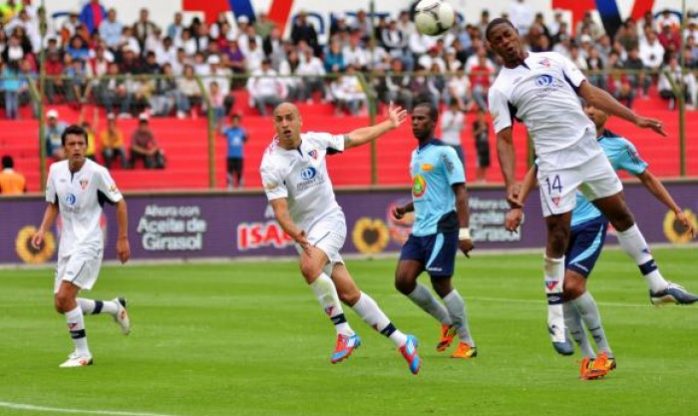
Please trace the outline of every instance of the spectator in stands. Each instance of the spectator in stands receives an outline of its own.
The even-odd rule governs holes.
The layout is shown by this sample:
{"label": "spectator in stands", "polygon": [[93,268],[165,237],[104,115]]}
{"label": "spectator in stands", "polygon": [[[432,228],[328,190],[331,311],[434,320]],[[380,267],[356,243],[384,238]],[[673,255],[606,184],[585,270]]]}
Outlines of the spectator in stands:
{"label": "spectator in stands", "polygon": [[313,51],[308,45],[302,49],[303,58],[302,56],[296,73],[301,76],[303,76],[301,90],[299,93],[299,99],[308,101],[308,102],[312,101],[312,95],[315,91],[319,91],[324,100],[326,93],[324,79],[326,73],[324,65],[320,59],[313,55]]}
{"label": "spectator in stands", "polygon": [[248,80],[247,87],[252,104],[258,109],[260,115],[267,116],[267,106],[275,107],[281,103],[286,97],[286,90],[284,82],[278,77],[276,72],[271,67],[271,62],[265,58],[262,62],[261,68],[254,72]]}
{"label": "spectator in stands", "polygon": [[[613,71],[607,75],[605,83],[606,90],[616,98],[620,102],[631,109],[635,95],[635,89],[631,83],[632,79],[624,74],[619,74],[615,71],[625,69],[617,51],[613,50],[609,55],[607,64],[607,68]],[[634,80],[637,80],[637,74],[635,74]]]}
{"label": "spectator in stands", "polygon": [[122,131],[117,127],[115,114],[111,113],[107,113],[107,128],[100,133],[100,137],[102,145],[102,154],[106,168],[110,169],[112,162],[119,157],[120,164],[123,169],[128,168],[128,162],[124,146],[124,140]]}
{"label": "spectator in stands", "polygon": [[452,99],[449,104],[448,108],[441,115],[439,119],[441,130],[441,140],[447,145],[453,148],[456,152],[462,164],[464,161],[464,154],[461,142],[461,134],[465,127],[465,117],[457,99]]}
{"label": "spectator in stands", "polygon": [[177,11],[174,15],[174,19],[172,23],[167,27],[167,37],[171,38],[174,41],[181,38],[181,35],[184,29],[183,20],[183,16],[182,12]]}
{"label": "spectator in stands", "polygon": [[162,68],[162,75],[153,81],[154,83],[153,89],[150,98],[149,106],[152,110],[152,114],[155,116],[169,116],[177,103],[177,97],[180,93],[177,87],[177,83],[172,70],[172,66],[168,63],[165,63]]}
{"label": "spectator in stands", "polygon": [[117,13],[116,9],[112,8],[107,13],[107,17],[99,26],[99,32],[101,37],[112,51],[118,50],[119,44],[123,30],[123,24],[117,20]]}
{"label": "spectator in stands", "polygon": [[[208,101],[211,105],[213,112],[213,118],[216,126],[218,126],[220,122],[224,117],[226,113],[225,112],[224,101],[225,97],[217,81],[214,81],[207,84],[208,86]],[[204,101],[202,105],[202,110],[207,113],[208,109],[208,103]]]}
{"label": "spectator in stands", "polygon": [[98,29],[107,16],[106,9],[101,5],[99,0],[91,0],[84,5],[78,19],[86,26],[89,33],[92,33]]}
{"label": "spectator in stands", "polygon": [[399,28],[396,20],[390,20],[387,27],[381,32],[380,41],[392,58],[393,57],[403,59],[408,45],[408,39]]}
{"label": "spectator in stands", "polygon": [[311,47],[316,55],[320,52],[317,33],[315,27],[307,21],[307,15],[305,11],[301,10],[295,18],[291,31],[291,38],[294,44],[297,45],[302,41]]}
{"label": "spectator in stands", "polygon": [[122,34],[117,51],[123,55],[127,49],[139,56],[141,52],[141,47],[137,39],[133,36],[133,32],[132,27],[128,26],[124,26],[122,30]]}
{"label": "spectator in stands", "polygon": [[665,50],[657,38],[657,34],[650,28],[648,28],[645,33],[645,39],[640,41],[639,48],[639,55],[645,68],[655,71],[658,70],[664,61],[664,54]]}
{"label": "spectator in stands", "polygon": [[83,38],[75,34],[70,40],[68,47],[66,49],[66,53],[74,60],[84,60],[89,59],[90,53],[89,49]]}
{"label": "spectator in stands", "polygon": [[65,56],[66,63],[63,74],[65,79],[66,94],[66,98],[69,104],[77,106],[77,105],[84,100],[84,95],[88,81],[88,76],[87,69],[84,62],[81,58],[71,59],[69,54]]}
{"label": "spectator in stands", "polygon": [[[85,130],[87,140],[88,140],[86,149],[85,154],[86,157],[93,161],[96,161],[96,136],[95,132],[92,128],[91,124],[86,120],[77,123]],[[81,112],[80,119],[83,119],[83,114]]]}
{"label": "spectator in stands", "polygon": [[2,158],[2,171],[0,171],[0,194],[5,195],[19,195],[27,192],[26,183],[26,178],[21,173],[14,171],[14,161],[12,157],[8,155],[4,155]]}
{"label": "spectator in stands", "polygon": [[63,62],[59,50],[52,50],[46,53],[45,70],[46,75],[45,86],[45,95],[49,104],[53,104],[56,100],[56,95],[62,97],[65,93],[64,88],[64,84],[62,76],[64,68]]}
{"label": "spectator in stands", "polygon": [[664,9],[661,13],[656,19],[656,26],[652,27],[658,32],[662,32],[664,27],[668,26],[671,32],[677,32],[680,30],[681,22],[678,16],[674,14],[668,9]]}
{"label": "spectator in stands", "polygon": [[361,70],[368,70],[369,58],[368,52],[361,43],[361,32],[357,29],[353,29],[350,35],[349,42],[341,51],[346,66],[354,66]]}
{"label": "spectator in stands", "polygon": [[351,28],[349,26],[347,22],[346,15],[340,12],[341,13],[333,13],[331,19],[329,36],[331,37],[338,33],[349,32]]}
{"label": "spectator in stands", "polygon": [[178,101],[177,106],[178,110],[177,114],[178,118],[184,118],[185,113],[190,112],[192,117],[196,116],[196,111],[195,107],[201,104],[201,90],[196,80],[193,67],[190,65],[185,65],[183,75],[183,77],[177,79],[177,88],[180,93],[177,97]]}
{"label": "spectator in stands", "polygon": [[16,15],[23,9],[23,2],[20,0],[7,0],[0,4],[0,23],[7,24]]}
{"label": "spectator in stands", "polygon": [[61,136],[68,125],[65,122],[57,120],[59,116],[56,110],[53,109],[48,111],[46,115],[47,121],[45,132],[46,155],[57,161],[63,160],[65,156],[65,153],[63,148]]}
{"label": "spectator in stands", "polygon": [[19,116],[19,98],[20,90],[22,86],[22,82],[20,74],[20,60],[10,60],[3,68],[0,74],[2,77],[0,85],[2,90],[4,90],[5,105],[6,119],[17,119]]}
{"label": "spectator in stands", "polygon": [[362,86],[356,74],[358,67],[355,65],[349,65],[344,73],[338,76],[332,83],[330,89],[336,108],[335,115],[341,115],[345,111],[352,115],[357,115],[367,98]]}
{"label": "spectator in stands", "polygon": [[153,22],[149,20],[149,12],[147,8],[142,8],[139,13],[139,18],[137,22],[133,26],[133,33],[139,44],[140,48],[139,50],[140,54],[145,54],[145,42],[148,36],[154,32],[157,27]]}
{"label": "spectator in stands", "polygon": [[240,125],[241,117],[238,113],[231,114],[231,124],[227,126],[221,126],[221,132],[225,137],[227,145],[227,183],[228,189],[238,188],[242,188],[243,184],[243,175],[244,145],[248,139],[248,135],[245,129]]}
{"label": "spectator in stands", "polygon": [[259,69],[260,69],[262,65],[262,61],[266,59],[263,51],[260,44],[259,44],[254,36],[248,40],[248,48],[245,54],[245,60],[246,68],[248,72],[254,72]]}
{"label": "spectator in stands", "polygon": [[330,40],[329,48],[325,54],[324,61],[325,70],[327,73],[340,72],[344,71],[346,64],[341,48],[341,43],[338,37],[335,37]]}
{"label": "spectator in stands", "polygon": [[532,8],[529,4],[525,4],[523,0],[515,0],[509,5],[508,16],[510,21],[518,31],[522,37],[526,36],[531,25],[534,19],[534,12]]}
{"label": "spectator in stands", "polygon": [[385,102],[393,102],[403,107],[409,112],[411,111],[414,99],[414,96],[411,89],[410,90],[411,79],[409,74],[403,72],[403,65],[401,60],[397,58],[394,58],[391,63],[391,68],[386,77],[386,91]]}
{"label": "spectator in stands", "polygon": [[659,42],[665,50],[676,51],[680,50],[681,45],[680,29],[674,28],[669,22],[664,23],[658,36],[658,40]]}
{"label": "spectator in stands", "polygon": [[645,66],[642,59],[640,57],[640,52],[637,46],[628,51],[628,56],[623,65],[623,68],[627,70],[633,70],[627,76],[630,84],[632,88],[641,92],[644,97],[647,97],[651,81],[651,77],[644,73]]}
{"label": "spectator in stands", "polygon": [[484,109],[478,109],[476,118],[472,125],[472,129],[477,155],[477,159],[476,180],[479,182],[486,182],[486,175],[490,165],[489,127],[485,116],[486,114]]}
{"label": "spectator in stands", "polygon": [[604,71],[605,67],[605,63],[600,56],[599,49],[595,47],[589,48],[589,54],[586,60],[586,64],[587,68],[590,72],[588,73],[587,78],[592,84],[602,89],[605,89],[605,74],[601,71]]}
{"label": "spectator in stands", "polygon": [[695,76],[691,71],[687,72],[682,76],[681,68],[677,57],[673,55],[670,59],[668,64],[660,74],[658,86],[660,96],[664,99],[669,101],[669,109],[675,109],[677,96],[676,91],[681,84],[683,87],[683,94],[686,104],[686,109],[691,110],[695,109],[695,105],[698,92],[698,88]]}
{"label": "spectator in stands", "polygon": [[25,50],[22,46],[21,40],[18,36],[14,35],[10,35],[5,48],[0,55],[2,57],[2,61],[6,62],[15,61],[20,61],[26,55]]}
{"label": "spectator in stands", "polygon": [[130,110],[132,97],[126,85],[126,79],[119,74],[119,67],[117,63],[110,63],[108,67],[108,72],[107,76],[101,79],[98,90],[98,94],[101,98],[101,101],[108,113],[113,113],[116,106],[118,105],[120,109],[119,117],[124,118],[130,117]]}
{"label": "spectator in stands", "polygon": [[492,76],[494,72],[492,63],[488,59],[485,54],[479,53],[477,56],[477,63],[469,68],[470,74],[470,83],[471,85],[473,98],[480,109],[487,109],[487,101],[486,101],[492,80]]}
{"label": "spectator in stands", "polygon": [[164,153],[157,143],[149,126],[148,116],[142,113],[139,118],[138,128],[134,132],[131,139],[131,166],[135,168],[137,160],[143,160],[146,169],[164,169],[165,165]]}
{"label": "spectator in stands", "polygon": [[266,37],[264,38],[262,48],[265,55],[271,59],[272,67],[278,71],[280,63],[286,56],[284,49],[282,35],[279,28],[274,27]]}
{"label": "spectator in stands", "polygon": [[[292,49],[288,54],[288,58],[283,58],[279,64],[278,73],[282,79],[286,87],[287,93],[287,101],[293,101],[304,99],[302,90],[303,88],[302,79],[297,76],[301,63],[300,57],[295,49]],[[273,60],[272,62],[272,68],[273,66]]]}

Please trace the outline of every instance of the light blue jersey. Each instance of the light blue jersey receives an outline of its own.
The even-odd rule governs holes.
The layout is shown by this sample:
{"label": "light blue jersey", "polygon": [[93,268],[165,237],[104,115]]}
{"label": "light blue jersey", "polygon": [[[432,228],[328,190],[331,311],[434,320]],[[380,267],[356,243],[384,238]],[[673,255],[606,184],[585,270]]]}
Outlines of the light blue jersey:
{"label": "light blue jersey", "polygon": [[[609,160],[615,171],[623,170],[633,175],[638,175],[642,173],[646,170],[648,165],[645,161],[641,159],[635,147],[630,141],[607,130],[606,129],[598,139],[598,142]],[[601,212],[580,193],[577,191],[576,202],[576,206],[572,214],[571,227],[575,226],[597,218],[602,216]]]}
{"label": "light blue jersey", "polygon": [[412,181],[412,193],[415,212],[415,220],[412,230],[413,236],[425,236],[442,232],[457,231],[459,226],[455,206],[455,195],[452,189],[452,185],[466,182],[463,167],[454,149],[434,139],[413,151],[410,165]]}

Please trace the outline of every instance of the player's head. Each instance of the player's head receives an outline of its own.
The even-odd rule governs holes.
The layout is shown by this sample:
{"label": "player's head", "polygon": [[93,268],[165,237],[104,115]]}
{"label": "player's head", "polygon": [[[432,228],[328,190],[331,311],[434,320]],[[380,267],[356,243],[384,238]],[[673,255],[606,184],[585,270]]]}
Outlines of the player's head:
{"label": "player's head", "polygon": [[275,108],[273,113],[275,130],[280,141],[289,145],[297,145],[297,143],[300,139],[300,131],[302,124],[301,117],[297,107],[293,104],[289,102],[285,102],[280,104]]}
{"label": "player's head", "polygon": [[5,169],[11,169],[14,167],[14,163],[13,158],[9,155],[4,155],[2,158],[2,168]]}
{"label": "player's head", "polygon": [[80,162],[84,161],[88,142],[88,137],[86,132],[80,125],[71,125],[65,129],[61,137],[62,144],[65,150],[67,158],[71,162]]}
{"label": "player's head", "polygon": [[504,18],[494,18],[488,25],[485,33],[485,37],[490,48],[506,62],[512,62],[520,59],[523,52],[521,40],[516,29],[510,21]]}
{"label": "player's head", "polygon": [[585,112],[595,125],[597,130],[602,130],[605,126],[608,119],[608,114],[601,110],[589,104],[585,104],[584,109]]}
{"label": "player's head", "polygon": [[420,142],[430,140],[433,136],[435,127],[438,120],[438,110],[434,105],[429,102],[421,102],[414,106],[412,113],[412,128],[413,134]]}

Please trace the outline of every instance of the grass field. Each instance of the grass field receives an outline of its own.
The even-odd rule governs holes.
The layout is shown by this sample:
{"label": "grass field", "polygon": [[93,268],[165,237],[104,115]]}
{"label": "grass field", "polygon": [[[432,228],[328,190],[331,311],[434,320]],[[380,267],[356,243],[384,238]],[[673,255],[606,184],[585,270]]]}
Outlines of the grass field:
{"label": "grass field", "polygon": [[[87,316],[86,325],[95,366],[61,371],[57,366],[72,349],[63,318],[52,311],[52,270],[0,270],[2,316],[0,323],[0,415],[92,414],[113,415],[408,415],[441,414],[498,415],[694,415],[698,393],[698,306],[656,308],[649,305],[646,286],[636,269],[622,252],[604,252],[589,285],[600,306],[609,339],[618,359],[618,369],[603,381],[579,381],[577,363],[580,357],[562,357],[555,355],[546,332],[540,255],[479,256],[459,260],[456,284],[466,299],[473,333],[480,349],[477,359],[462,362],[435,352],[438,324],[392,288],[394,260],[350,261],[349,266],[361,288],[375,298],[398,327],[419,337],[424,363],[420,375],[413,377],[391,343],[362,323],[356,314],[347,311],[349,321],[365,342],[347,362],[332,366],[328,359],[334,344],[334,331],[308,287],[302,282],[294,262],[277,262],[105,267],[91,297],[110,298],[122,294],[129,298],[133,332],[125,338],[108,316]],[[655,254],[665,276],[698,291],[698,274],[695,270],[696,248],[684,250],[657,250]]]}

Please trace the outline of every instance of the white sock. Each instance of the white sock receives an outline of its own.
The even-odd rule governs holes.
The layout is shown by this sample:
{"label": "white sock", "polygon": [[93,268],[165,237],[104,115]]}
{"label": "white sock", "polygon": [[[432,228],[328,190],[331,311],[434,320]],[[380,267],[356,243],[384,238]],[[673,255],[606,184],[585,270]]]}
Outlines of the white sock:
{"label": "white sock", "polygon": [[653,292],[658,292],[667,288],[668,284],[659,271],[646,242],[636,223],[628,229],[624,231],[617,231],[617,237],[621,246],[626,253],[633,259],[640,269],[648,285],[649,289]]}
{"label": "white sock", "polygon": [[567,302],[563,303],[564,319],[568,330],[571,336],[578,345],[583,356],[595,358],[595,354],[588,339],[582,323],[581,316],[571,300]]}
{"label": "white sock", "polygon": [[65,316],[70,334],[75,346],[75,350],[82,355],[90,355],[89,349],[88,347],[84,322],[83,313],[79,305],[74,309],[64,314]]}
{"label": "white sock", "polygon": [[363,292],[361,292],[361,295],[358,301],[353,306],[354,311],[369,325],[393,341],[396,346],[399,347],[405,344],[407,337],[392,324],[389,319],[372,298]]}
{"label": "white sock", "polygon": [[456,289],[454,289],[447,295],[443,299],[452,322],[456,329],[460,341],[466,343],[472,347],[476,346],[472,338],[469,327],[467,316],[465,309],[465,303],[463,299]]}
{"label": "white sock", "polygon": [[407,295],[413,302],[436,319],[442,324],[451,325],[452,322],[447,309],[433,295],[426,287],[418,283],[413,291]]}
{"label": "white sock", "polygon": [[564,274],[565,269],[564,262],[564,256],[557,259],[549,258],[545,255],[545,290],[547,298],[548,308],[548,325],[553,342],[565,342],[565,332],[564,317],[562,305],[562,297]]}
{"label": "white sock", "polygon": [[330,318],[333,323],[338,334],[350,336],[354,334],[354,332],[349,325],[343,312],[343,309],[338,297],[335,285],[331,279],[327,274],[322,273],[310,286],[325,312]]}
{"label": "white sock", "polygon": [[77,300],[80,307],[84,315],[96,314],[105,313],[112,315],[116,315],[118,308],[116,301],[109,301],[95,300],[84,298],[78,298]]}
{"label": "white sock", "polygon": [[579,313],[584,323],[594,339],[599,352],[606,352],[609,356],[613,356],[613,354],[608,343],[602,324],[598,307],[592,295],[587,291],[582,295],[571,301]]}

